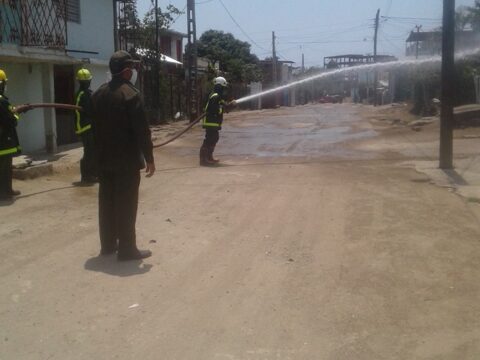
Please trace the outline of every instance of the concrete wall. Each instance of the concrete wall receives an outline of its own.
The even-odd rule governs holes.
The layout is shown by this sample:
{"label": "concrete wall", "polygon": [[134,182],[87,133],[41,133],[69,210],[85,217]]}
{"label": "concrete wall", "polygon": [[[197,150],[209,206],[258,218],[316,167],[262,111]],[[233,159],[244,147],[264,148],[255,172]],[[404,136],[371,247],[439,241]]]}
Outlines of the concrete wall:
{"label": "concrete wall", "polygon": [[[26,64],[2,63],[0,67],[6,71],[9,81],[6,95],[9,97],[12,104],[17,104],[43,102],[42,79],[42,67],[47,66],[40,64]],[[44,149],[46,145],[45,138],[45,127],[44,114],[42,110],[33,110],[22,115],[17,129],[21,145],[25,153]]]}
{"label": "concrete wall", "polygon": [[108,60],[114,51],[113,20],[113,4],[112,0],[80,0],[80,24],[72,22],[68,22],[68,42],[67,49],[74,50],[98,52],[98,55],[83,53],[76,53],[70,52],[69,55],[78,58],[92,58]]}
{"label": "concrete wall", "polygon": [[[91,84],[91,88],[93,92],[94,91],[97,90],[100,86],[106,82],[107,82],[107,76],[108,66],[106,65],[86,64],[85,63],[83,67],[84,67],[90,71],[93,77]],[[75,73],[83,66],[75,66],[74,71],[75,69]],[[76,90],[77,90],[79,86],[78,81],[76,81]]]}
{"label": "concrete wall", "polygon": [[[93,77],[91,87],[93,91],[107,81],[108,62],[114,50],[113,21],[113,2],[110,0],[80,0],[81,13],[80,16],[80,24],[73,22],[68,22],[68,44],[67,49],[74,50],[99,52],[96,54],[69,52],[68,54],[79,59],[87,59],[92,62],[85,62],[84,67],[91,72]],[[82,67],[79,65],[74,68],[75,72]],[[76,89],[78,89],[78,83],[76,83]]]}
{"label": "concrete wall", "polygon": [[[69,52],[69,56],[79,59],[87,58],[89,63],[84,65],[93,73],[92,90],[95,90],[106,81],[108,68],[108,61],[114,50],[113,27],[113,0],[80,0],[81,12],[81,23],[68,22],[68,42],[67,49],[76,50],[98,52],[98,54],[79,53]],[[56,63],[65,64],[72,60],[66,57],[59,62],[53,59],[38,58],[22,59],[16,62],[5,57],[0,53],[0,68],[6,71],[9,79],[7,95],[13,104],[44,102],[54,102],[53,73],[53,67]],[[56,151],[56,126],[55,112],[51,109],[36,109],[22,115],[18,128],[20,142],[25,153],[44,150]],[[80,69],[81,65],[73,65],[74,70]]]}

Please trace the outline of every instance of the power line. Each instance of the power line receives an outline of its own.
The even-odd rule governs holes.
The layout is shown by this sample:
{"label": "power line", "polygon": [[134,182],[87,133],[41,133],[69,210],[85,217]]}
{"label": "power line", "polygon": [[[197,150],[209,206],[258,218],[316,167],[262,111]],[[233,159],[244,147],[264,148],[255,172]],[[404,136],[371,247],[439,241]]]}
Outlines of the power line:
{"label": "power line", "polygon": [[416,20],[433,21],[442,21],[442,19],[440,18],[425,18],[407,17],[403,17],[385,16],[380,16],[383,18],[389,19],[406,20]]}
{"label": "power line", "polygon": [[240,25],[234,18],[223,2],[222,0],[218,0],[225,10],[229,16],[232,20],[237,26],[243,34],[245,36],[255,45],[259,48],[263,50],[267,50],[265,48],[261,46],[250,37],[243,29]]}
{"label": "power line", "polygon": [[[185,5],[183,9],[182,9],[180,14],[172,21],[170,25],[173,25],[183,14],[184,16],[184,13],[187,7],[187,5]],[[211,1],[213,0],[209,0]]]}
{"label": "power line", "polygon": [[300,41],[296,42],[285,42],[283,43],[290,44],[300,44],[298,45],[307,44],[322,44],[341,43],[355,43],[366,42],[368,41],[366,37],[365,39],[361,40],[340,40],[320,41],[308,41],[304,42]]}
{"label": "power line", "polygon": [[387,33],[386,35],[381,28],[379,30],[384,40],[390,44],[393,47],[397,50],[403,52],[405,50],[403,49],[402,49],[392,41],[392,40],[387,37]]}
{"label": "power line", "polygon": [[318,37],[321,39],[326,37],[330,37],[334,35],[336,36],[347,33],[351,32],[355,32],[361,29],[367,29],[369,25],[365,24],[364,24],[352,27],[341,30],[333,30],[330,32],[325,32],[313,34],[303,35],[290,35],[280,36],[279,38],[283,39],[292,38],[298,39],[301,38],[307,38]]}
{"label": "power line", "polygon": [[[339,26],[348,25],[353,25],[352,22],[338,22],[334,24],[319,24],[315,26],[300,27],[292,28],[277,29],[276,32],[295,32],[300,30],[301,31],[309,29],[311,29],[328,28],[333,30],[335,28]],[[270,31],[259,31],[255,32],[250,32],[250,34],[264,34],[272,32]],[[364,20],[363,22],[359,23],[356,24],[360,25],[365,24]],[[296,36],[294,35],[284,35],[287,36]]]}
{"label": "power line", "polygon": [[393,0],[389,0],[388,6],[387,7],[386,16],[388,17],[389,14],[391,9]]}

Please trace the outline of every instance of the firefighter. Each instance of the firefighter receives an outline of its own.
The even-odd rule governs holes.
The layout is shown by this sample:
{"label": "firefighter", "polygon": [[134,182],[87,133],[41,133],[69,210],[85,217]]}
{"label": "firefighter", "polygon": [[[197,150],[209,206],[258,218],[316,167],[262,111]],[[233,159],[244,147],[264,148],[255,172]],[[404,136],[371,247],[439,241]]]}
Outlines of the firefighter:
{"label": "firefighter", "polygon": [[76,110],[75,127],[76,134],[80,137],[83,145],[83,156],[80,162],[81,184],[89,185],[97,182],[97,174],[94,139],[92,128],[91,107],[91,92],[90,87],[92,76],[89,70],[83,68],[78,71],[76,77],[79,83],[79,89],[75,97],[76,105],[82,107],[82,110]]}
{"label": "firefighter", "polygon": [[10,200],[15,196],[19,195],[21,191],[13,190],[12,185],[12,158],[20,153],[21,149],[16,129],[17,123],[19,119],[19,115],[15,111],[14,107],[10,104],[9,100],[5,95],[8,80],[5,72],[0,69],[0,200]]}
{"label": "firefighter", "polygon": [[213,82],[214,84],[214,90],[209,96],[205,109],[206,114],[202,121],[202,126],[205,130],[205,137],[200,152],[200,166],[215,166],[219,161],[212,156],[216,145],[219,139],[219,133],[223,120],[223,115],[224,109],[227,113],[235,104],[235,101],[228,103],[224,100],[224,92],[228,85],[227,80],[223,77],[216,77]]}
{"label": "firefighter", "polygon": [[99,171],[99,223],[101,250],[102,255],[114,254],[118,249],[117,256],[119,261],[141,259],[151,256],[151,252],[147,250],[139,250],[136,245],[135,225],[137,212],[140,177],[140,169],[145,168],[145,161],[147,177],[151,177],[155,171],[155,167],[151,135],[140,93],[134,86],[137,75],[134,61],[129,53],[124,51],[117,51],[112,55],[109,65],[113,80],[101,86],[92,96],[93,127]]}

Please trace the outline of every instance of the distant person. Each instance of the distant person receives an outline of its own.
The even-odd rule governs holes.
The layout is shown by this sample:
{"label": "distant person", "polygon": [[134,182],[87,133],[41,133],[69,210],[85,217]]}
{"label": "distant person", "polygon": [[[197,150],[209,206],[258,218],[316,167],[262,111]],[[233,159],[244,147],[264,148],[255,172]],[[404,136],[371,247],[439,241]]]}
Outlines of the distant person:
{"label": "distant person", "polygon": [[19,116],[15,111],[14,107],[10,103],[5,94],[8,80],[5,72],[0,69],[0,200],[10,200],[15,196],[20,195],[20,191],[14,190],[12,186],[13,171],[12,166],[12,158],[20,153],[21,149],[16,129]]}
{"label": "distant person", "polygon": [[92,76],[89,70],[83,68],[78,71],[76,77],[79,83],[79,89],[75,97],[75,105],[82,107],[82,110],[76,110],[75,129],[76,133],[81,139],[83,146],[83,156],[80,162],[81,184],[92,184],[98,181],[97,167],[96,164],[94,138],[92,127],[91,98],[92,92],[90,88]]}
{"label": "distant person", "polygon": [[124,51],[117,51],[112,56],[109,64],[112,80],[99,88],[92,96],[93,126],[99,169],[99,224],[101,248],[101,255],[113,254],[118,250],[117,257],[120,261],[141,259],[151,256],[151,252],[147,250],[139,250],[136,245],[136,236],[135,227],[137,211],[140,179],[140,169],[145,168],[145,161],[147,177],[151,177],[155,171],[155,167],[150,129],[146,117],[143,103],[139,91],[134,86],[137,76],[137,71],[134,67],[135,63],[130,54]]}
{"label": "distant person", "polygon": [[236,105],[235,100],[227,104],[224,99],[224,92],[228,85],[227,80],[223,77],[216,77],[213,82],[214,84],[214,90],[209,96],[205,109],[205,116],[202,122],[202,126],[205,130],[205,137],[200,150],[200,166],[215,166],[219,161],[212,156],[219,138],[219,133],[223,120],[223,116],[224,110],[228,112],[232,107]]}

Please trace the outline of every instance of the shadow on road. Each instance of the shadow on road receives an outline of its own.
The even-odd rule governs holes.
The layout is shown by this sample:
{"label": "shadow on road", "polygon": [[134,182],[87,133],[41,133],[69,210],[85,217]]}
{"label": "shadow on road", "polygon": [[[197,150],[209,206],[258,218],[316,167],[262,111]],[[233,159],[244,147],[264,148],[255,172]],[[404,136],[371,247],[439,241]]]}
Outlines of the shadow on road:
{"label": "shadow on road", "polygon": [[91,271],[102,272],[114,276],[125,277],[145,274],[154,266],[150,264],[146,264],[141,260],[121,262],[117,261],[116,256],[112,255],[113,256],[99,256],[88,259],[85,263],[84,268]]}
{"label": "shadow on road", "polygon": [[443,169],[442,171],[447,175],[452,182],[453,184],[458,185],[464,186],[468,185],[468,182],[454,169]]}
{"label": "shadow on road", "polygon": [[12,199],[0,200],[0,207],[9,206],[11,205],[15,202],[15,198],[10,198]]}
{"label": "shadow on road", "polygon": [[45,190],[34,193],[27,194],[18,196],[17,195],[16,199],[23,199],[31,197],[38,195],[56,191],[74,188],[74,186],[64,186],[66,187],[62,187]]}

